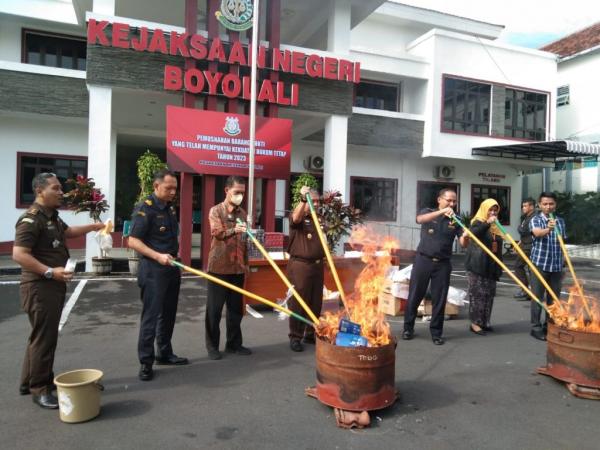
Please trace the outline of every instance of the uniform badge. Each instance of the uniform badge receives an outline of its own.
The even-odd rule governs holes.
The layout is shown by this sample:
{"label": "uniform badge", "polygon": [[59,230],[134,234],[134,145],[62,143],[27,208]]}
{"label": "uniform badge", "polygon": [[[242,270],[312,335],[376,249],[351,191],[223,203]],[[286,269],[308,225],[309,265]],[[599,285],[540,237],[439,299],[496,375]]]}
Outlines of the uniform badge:
{"label": "uniform badge", "polygon": [[433,230],[435,229],[428,229],[428,233],[431,235],[433,235],[435,231]]}
{"label": "uniform badge", "polygon": [[165,226],[161,226],[159,229],[160,232],[164,232],[166,229],[166,227]]}
{"label": "uniform badge", "polygon": [[148,206],[152,206],[153,202],[149,199],[146,199],[145,202]]}
{"label": "uniform badge", "polygon": [[34,222],[34,220],[29,218],[24,218],[20,220],[23,222],[29,223],[33,224]]}
{"label": "uniform badge", "polygon": [[52,242],[53,249],[54,248],[58,248],[60,245],[60,241],[56,239]]}
{"label": "uniform badge", "polygon": [[307,239],[310,239],[308,240],[312,239],[312,234],[310,233],[307,234]]}

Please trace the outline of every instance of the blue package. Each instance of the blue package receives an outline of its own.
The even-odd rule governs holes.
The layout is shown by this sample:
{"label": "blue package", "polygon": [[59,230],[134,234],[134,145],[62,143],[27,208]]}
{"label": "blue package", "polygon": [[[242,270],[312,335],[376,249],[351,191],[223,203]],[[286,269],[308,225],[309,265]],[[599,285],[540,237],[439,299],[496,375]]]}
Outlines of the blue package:
{"label": "blue package", "polygon": [[361,325],[350,321],[350,320],[346,319],[342,319],[340,322],[339,329],[340,332],[347,333],[355,335],[360,335],[361,333]]}
{"label": "blue package", "polygon": [[336,345],[344,347],[367,347],[368,343],[367,339],[361,336],[353,334],[341,332],[338,332],[336,338]]}

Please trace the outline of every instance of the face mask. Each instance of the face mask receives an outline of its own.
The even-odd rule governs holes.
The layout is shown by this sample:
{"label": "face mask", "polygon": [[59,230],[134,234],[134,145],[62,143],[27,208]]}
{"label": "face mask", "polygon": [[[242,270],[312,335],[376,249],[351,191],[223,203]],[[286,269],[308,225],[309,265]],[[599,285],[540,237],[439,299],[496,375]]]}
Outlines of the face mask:
{"label": "face mask", "polygon": [[231,203],[237,206],[238,206],[242,203],[243,199],[243,194],[234,194],[236,195],[231,195]]}

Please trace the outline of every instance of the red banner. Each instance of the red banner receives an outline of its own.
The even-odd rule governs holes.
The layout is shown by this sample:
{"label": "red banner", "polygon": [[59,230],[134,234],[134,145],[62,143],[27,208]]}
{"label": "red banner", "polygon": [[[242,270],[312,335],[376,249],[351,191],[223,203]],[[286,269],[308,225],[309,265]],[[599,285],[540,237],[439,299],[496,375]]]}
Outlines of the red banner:
{"label": "red banner", "polygon": [[[171,170],[192,173],[218,175],[233,175],[248,176],[249,162],[249,133],[250,115],[199,110],[168,105],[167,110],[167,162]],[[255,147],[255,178],[288,179],[290,174],[291,136],[292,121],[287,119],[257,117]]]}

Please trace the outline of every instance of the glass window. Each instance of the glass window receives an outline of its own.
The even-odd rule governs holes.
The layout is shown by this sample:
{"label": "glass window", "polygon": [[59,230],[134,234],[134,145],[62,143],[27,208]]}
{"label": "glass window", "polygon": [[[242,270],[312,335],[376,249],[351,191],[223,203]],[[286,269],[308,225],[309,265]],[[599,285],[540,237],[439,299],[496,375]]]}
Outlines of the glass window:
{"label": "glass window", "polygon": [[42,32],[37,32],[30,30],[24,30],[23,34],[24,62],[26,63],[80,70],[85,70],[86,64],[86,55],[87,45],[84,38],[69,37],[65,36]]}
{"label": "glass window", "polygon": [[40,173],[47,172],[55,173],[63,185],[63,189],[69,189],[65,184],[66,180],[80,175],[87,176],[87,159],[48,155],[23,155],[19,153],[17,157],[20,171],[17,175],[19,180],[19,190],[17,193],[17,204],[24,208],[34,202],[35,196],[31,186],[34,176]]}
{"label": "glass window", "polygon": [[510,187],[490,185],[472,185],[471,190],[471,215],[475,215],[482,201],[489,198],[492,198],[496,200],[500,206],[499,220],[502,225],[510,225]]}
{"label": "glass window", "polygon": [[457,212],[459,212],[460,198],[460,184],[456,183],[443,182],[421,181],[417,181],[417,213],[425,208],[430,208],[434,209],[438,208],[437,198],[438,198],[440,190],[445,188],[449,188],[453,190],[457,193]]}
{"label": "glass window", "polygon": [[400,99],[400,88],[399,84],[385,83],[381,82],[361,82],[356,87],[354,106],[359,107],[392,111],[399,111]]}
{"label": "glass window", "polygon": [[444,85],[444,100],[443,123],[443,130],[450,131],[459,131],[485,135],[489,134],[490,102],[491,85],[464,80],[445,77],[443,81]]}
{"label": "glass window", "polygon": [[504,135],[508,137],[523,138],[533,140],[545,140],[546,136],[547,95],[543,94],[521,91],[513,89],[506,89],[505,130]]}
{"label": "glass window", "polygon": [[364,213],[367,220],[382,221],[396,221],[397,197],[397,179],[350,177],[352,205],[360,210]]}

